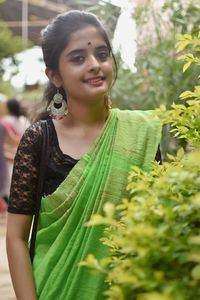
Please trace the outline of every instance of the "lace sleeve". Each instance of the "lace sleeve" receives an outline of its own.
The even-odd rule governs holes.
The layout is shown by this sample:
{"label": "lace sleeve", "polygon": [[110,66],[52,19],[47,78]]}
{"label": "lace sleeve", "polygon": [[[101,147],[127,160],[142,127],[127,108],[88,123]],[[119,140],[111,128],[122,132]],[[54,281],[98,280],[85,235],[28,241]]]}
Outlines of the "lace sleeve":
{"label": "lace sleeve", "polygon": [[22,137],[15,156],[13,172],[10,193],[9,201],[8,206],[8,212],[20,214],[29,214],[31,215],[35,213],[35,200],[39,169],[41,147],[42,139],[42,135],[41,122],[37,122],[31,126],[27,129]]}

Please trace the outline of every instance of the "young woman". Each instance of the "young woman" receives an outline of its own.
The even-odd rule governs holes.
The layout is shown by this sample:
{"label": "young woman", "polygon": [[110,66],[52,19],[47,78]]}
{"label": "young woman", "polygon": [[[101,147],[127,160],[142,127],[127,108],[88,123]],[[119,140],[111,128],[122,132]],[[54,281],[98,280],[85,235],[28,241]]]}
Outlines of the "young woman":
{"label": "young woman", "polygon": [[21,141],[16,155],[8,211],[7,242],[7,249],[11,275],[16,295],[18,300],[56,300],[98,300],[105,299],[103,292],[106,287],[103,275],[94,273],[86,268],[79,266],[79,262],[86,258],[87,254],[92,253],[99,259],[105,255],[106,248],[99,241],[103,234],[103,227],[99,226],[92,228],[84,226],[93,213],[100,213],[104,204],[109,201],[116,204],[126,196],[127,175],[132,165],[136,165],[148,171],[151,162],[155,157],[159,142],[161,129],[158,121],[153,119],[149,112],[131,111],[122,111],[110,108],[109,97],[115,71],[115,61],[107,35],[99,20],[93,14],[77,11],[71,11],[57,16],[42,33],[42,46],[47,76],[51,82],[45,94],[48,101],[48,111],[52,117],[47,119],[50,138],[48,148],[48,155],[45,168],[43,189],[33,265],[31,265],[27,244],[33,215],[36,207],[35,200],[39,170],[42,141],[42,132],[41,121],[37,122],[27,129]]}

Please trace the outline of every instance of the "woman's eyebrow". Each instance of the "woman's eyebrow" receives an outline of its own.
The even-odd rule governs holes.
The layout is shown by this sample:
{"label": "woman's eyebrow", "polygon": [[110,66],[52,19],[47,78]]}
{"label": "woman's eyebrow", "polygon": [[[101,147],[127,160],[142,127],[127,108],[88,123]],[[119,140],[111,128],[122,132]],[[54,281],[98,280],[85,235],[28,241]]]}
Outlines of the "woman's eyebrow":
{"label": "woman's eyebrow", "polygon": [[[75,49],[70,51],[67,55],[67,57],[77,55],[83,54],[88,50],[86,49],[81,48],[79,49]],[[107,45],[102,45],[98,46],[94,49],[98,51],[99,50],[108,50],[108,49]]]}
{"label": "woman's eyebrow", "polygon": [[96,47],[96,50],[108,50],[108,49],[107,45],[103,45]]}
{"label": "woman's eyebrow", "polygon": [[71,51],[67,54],[67,56],[71,56],[79,54],[82,54],[87,50],[83,49],[75,49]]}

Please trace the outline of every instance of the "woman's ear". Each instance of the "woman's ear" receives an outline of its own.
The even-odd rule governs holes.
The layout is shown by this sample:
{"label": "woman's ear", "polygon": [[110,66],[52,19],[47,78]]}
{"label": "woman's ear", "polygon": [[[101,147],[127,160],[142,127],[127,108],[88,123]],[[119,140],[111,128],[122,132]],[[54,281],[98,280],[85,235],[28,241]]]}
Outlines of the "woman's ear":
{"label": "woman's ear", "polygon": [[53,83],[56,87],[60,87],[61,85],[61,79],[58,73],[55,71],[49,68],[46,68],[45,73],[52,84]]}

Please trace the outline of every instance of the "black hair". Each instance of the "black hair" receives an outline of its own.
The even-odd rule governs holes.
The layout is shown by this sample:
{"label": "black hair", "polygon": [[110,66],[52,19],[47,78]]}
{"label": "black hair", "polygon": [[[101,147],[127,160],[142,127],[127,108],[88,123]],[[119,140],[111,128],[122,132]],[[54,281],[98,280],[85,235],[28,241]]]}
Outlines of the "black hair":
{"label": "black hair", "polygon": [[[115,74],[114,83],[117,77],[117,65],[108,36],[104,28],[101,23],[98,19],[94,14],[77,10],[72,10],[58,15],[53,19],[41,33],[41,43],[43,54],[43,56],[46,67],[52,69],[50,70],[58,71],[58,64],[60,55],[70,41],[70,38],[73,33],[90,25],[96,28],[102,36],[105,41],[113,59],[115,67]],[[56,88],[50,81],[46,88],[44,95],[44,100],[47,100],[48,104],[52,99],[56,92]],[[67,99],[65,92],[62,87],[59,92],[63,95],[64,99]]]}
{"label": "black hair", "polygon": [[13,98],[7,100],[6,104],[9,114],[14,116],[19,117],[23,115],[25,115],[25,113],[20,103],[17,99]]}

